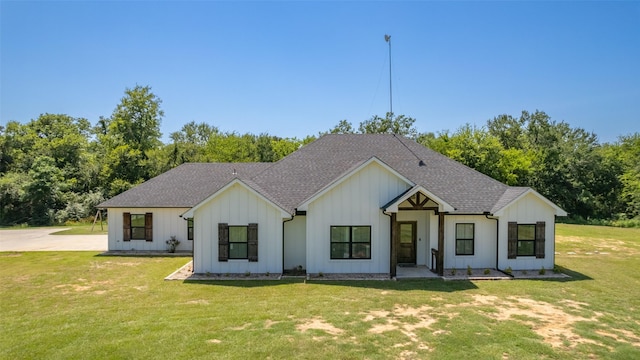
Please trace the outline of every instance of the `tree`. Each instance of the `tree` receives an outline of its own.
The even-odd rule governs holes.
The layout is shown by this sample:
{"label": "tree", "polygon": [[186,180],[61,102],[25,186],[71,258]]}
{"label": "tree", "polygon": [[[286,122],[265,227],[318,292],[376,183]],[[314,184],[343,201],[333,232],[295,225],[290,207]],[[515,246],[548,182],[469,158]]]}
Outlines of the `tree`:
{"label": "tree", "polygon": [[370,119],[360,123],[358,131],[363,134],[395,134],[404,136],[412,139],[416,139],[418,135],[417,131],[414,127],[415,119],[404,115],[400,115],[394,118],[393,113],[387,112],[385,118],[375,115]]}
{"label": "tree", "polygon": [[112,136],[119,145],[126,145],[135,150],[139,150],[143,156],[146,151],[157,148],[161,145],[160,138],[161,137],[160,126],[161,120],[165,113],[160,109],[161,99],[151,92],[149,85],[144,87],[137,85],[132,89],[126,88],[125,95],[112,114],[108,127],[107,134]]}
{"label": "tree", "polygon": [[32,168],[29,172],[30,181],[26,186],[25,196],[31,210],[31,218],[29,222],[36,225],[47,225],[53,222],[55,213],[61,204],[60,202],[61,194],[64,190],[62,185],[63,177],[62,171],[57,167],[53,158],[45,156],[40,156],[34,160]]}
{"label": "tree", "polygon": [[121,184],[136,184],[148,179],[153,176],[155,167],[149,160],[149,156],[155,151],[159,150],[162,144],[160,140],[160,127],[161,119],[164,114],[160,107],[161,101],[151,90],[149,86],[143,87],[138,85],[132,89],[127,88],[124,96],[113,112],[109,119],[101,118],[95,128],[96,134],[100,143],[99,150],[104,154],[101,175],[104,186],[109,189],[108,193],[112,196],[126,187]]}
{"label": "tree", "polygon": [[620,154],[620,158],[624,166],[623,173],[619,176],[622,184],[621,198],[625,205],[625,211],[628,218],[635,218],[640,217],[640,133],[637,132],[632,134],[619,137]]}
{"label": "tree", "polygon": [[334,134],[350,134],[355,133],[355,131],[351,123],[346,120],[341,120],[333,129],[329,130],[329,133]]}
{"label": "tree", "polygon": [[484,129],[474,127],[467,123],[452,134],[446,132],[440,133],[438,137],[433,134],[421,134],[418,141],[424,145],[472,168],[505,183],[512,185],[518,184],[519,180],[527,176],[530,172],[531,160],[524,151],[517,149],[505,149],[497,138]]}

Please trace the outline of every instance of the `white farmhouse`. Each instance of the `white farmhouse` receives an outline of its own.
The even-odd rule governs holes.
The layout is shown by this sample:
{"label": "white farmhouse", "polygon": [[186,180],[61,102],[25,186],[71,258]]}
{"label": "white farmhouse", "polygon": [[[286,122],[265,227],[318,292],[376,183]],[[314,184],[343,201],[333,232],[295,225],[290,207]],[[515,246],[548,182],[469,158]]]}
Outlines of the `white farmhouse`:
{"label": "white farmhouse", "polygon": [[174,236],[181,242],[177,250],[193,251],[194,273],[282,273],[289,269],[302,268],[308,273],[377,274],[395,276],[398,266],[423,265],[442,275],[445,268],[485,268],[523,270],[554,267],[555,216],[567,216],[566,212],[529,187],[510,187],[408,139],[397,135],[330,134],[322,137],[275,163],[194,163],[184,164],[100,204],[101,208],[109,209],[109,251],[158,251],[166,249],[166,240]]}

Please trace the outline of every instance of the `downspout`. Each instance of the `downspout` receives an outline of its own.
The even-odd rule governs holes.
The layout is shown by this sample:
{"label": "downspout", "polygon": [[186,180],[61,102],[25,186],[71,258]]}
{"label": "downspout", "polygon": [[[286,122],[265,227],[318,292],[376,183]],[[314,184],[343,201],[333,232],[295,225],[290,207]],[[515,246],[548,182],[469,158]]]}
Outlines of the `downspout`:
{"label": "downspout", "polygon": [[284,264],[285,258],[284,260],[285,254],[285,249],[284,245],[285,235],[285,223],[293,220],[295,216],[296,215],[292,215],[290,219],[284,220],[282,223],[282,268],[281,273],[284,274]]}
{"label": "downspout", "polygon": [[496,220],[496,270],[499,270],[499,266],[498,268],[499,262],[499,218],[494,217],[490,217],[491,214],[489,212],[485,212],[484,214],[487,219],[492,220]]}

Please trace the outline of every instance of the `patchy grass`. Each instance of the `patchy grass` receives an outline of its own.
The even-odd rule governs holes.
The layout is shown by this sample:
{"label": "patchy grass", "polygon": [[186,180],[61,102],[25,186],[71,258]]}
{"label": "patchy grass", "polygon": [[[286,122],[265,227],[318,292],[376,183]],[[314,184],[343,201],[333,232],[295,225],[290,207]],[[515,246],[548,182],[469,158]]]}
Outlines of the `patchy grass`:
{"label": "patchy grass", "polygon": [[185,258],[100,257],[88,252],[0,253],[0,292],[2,308],[0,342],[4,358],[136,358],[161,359],[226,358],[230,359],[269,358],[413,359],[418,358],[449,359],[547,359],[596,358],[632,359],[640,357],[640,266],[637,255],[640,239],[636,229],[620,229],[565,225],[558,225],[557,264],[574,278],[569,280],[467,281],[445,282],[438,280],[332,282],[272,281],[227,281],[200,283],[166,282],[161,279],[185,263]]}
{"label": "patchy grass", "polygon": [[67,230],[57,231],[51,235],[107,235],[107,222],[103,222],[102,229],[99,222],[93,227],[93,221],[89,221],[87,222],[68,222],[63,225],[58,225],[42,227],[38,226],[34,227],[27,224],[22,224],[4,227],[0,227],[0,229],[11,230],[17,229],[40,228],[68,228]]}
{"label": "patchy grass", "polygon": [[75,224],[67,225],[63,227],[69,227],[69,229],[52,233],[52,235],[107,235],[107,224],[103,222],[102,229],[99,223],[96,223],[94,227],[91,223],[81,223]]}

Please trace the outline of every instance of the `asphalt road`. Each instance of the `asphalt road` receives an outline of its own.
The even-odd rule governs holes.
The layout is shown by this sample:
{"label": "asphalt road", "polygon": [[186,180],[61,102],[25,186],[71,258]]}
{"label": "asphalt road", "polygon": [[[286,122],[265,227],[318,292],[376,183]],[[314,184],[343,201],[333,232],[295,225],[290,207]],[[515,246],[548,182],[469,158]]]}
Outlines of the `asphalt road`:
{"label": "asphalt road", "polygon": [[50,235],[52,233],[67,229],[65,228],[35,228],[33,229],[0,230],[0,251],[106,251],[108,246],[107,235]]}

